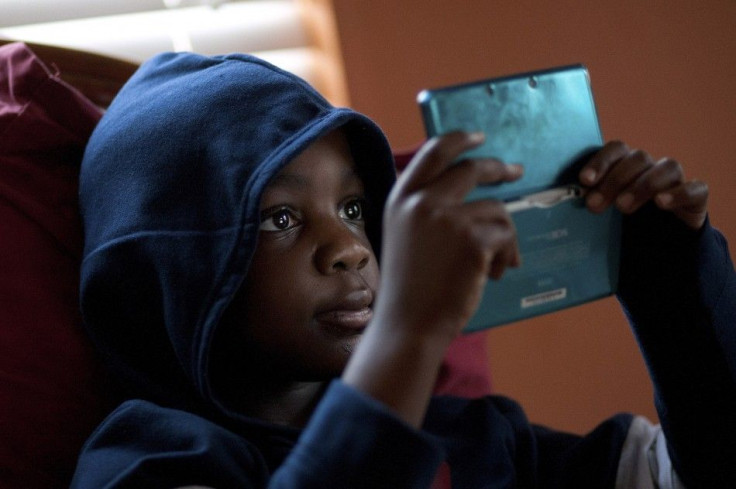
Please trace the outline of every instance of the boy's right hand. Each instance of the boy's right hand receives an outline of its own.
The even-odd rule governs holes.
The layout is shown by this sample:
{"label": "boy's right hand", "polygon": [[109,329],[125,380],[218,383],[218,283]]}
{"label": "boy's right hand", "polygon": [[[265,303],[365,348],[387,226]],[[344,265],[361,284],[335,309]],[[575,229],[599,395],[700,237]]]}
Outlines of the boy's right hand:
{"label": "boy's right hand", "polygon": [[454,164],[458,156],[483,142],[483,135],[456,132],[433,139],[423,146],[406,169],[389,195],[384,214],[384,230],[381,260],[381,283],[372,319],[343,373],[343,381],[386,405],[407,423],[417,427],[421,425],[443,357],[451,340],[457,336],[478,307],[483,289],[488,277],[499,278],[508,266],[517,266],[520,261],[514,226],[502,203],[494,200],[464,201],[468,192],[479,184],[490,184],[517,180],[522,174],[522,167],[488,159],[473,159]]}
{"label": "boy's right hand", "polygon": [[459,334],[478,307],[484,286],[488,278],[499,279],[507,267],[519,266],[520,260],[514,225],[502,202],[494,200],[464,201],[467,194],[479,184],[493,184],[517,180],[524,173],[521,165],[508,165],[494,159],[469,159],[453,164],[460,154],[482,143],[483,133],[455,132],[429,140],[419,151],[399,179],[389,196],[384,214],[384,233],[381,262],[382,278],[376,314],[389,319],[392,324],[407,329],[405,333],[449,341]]}

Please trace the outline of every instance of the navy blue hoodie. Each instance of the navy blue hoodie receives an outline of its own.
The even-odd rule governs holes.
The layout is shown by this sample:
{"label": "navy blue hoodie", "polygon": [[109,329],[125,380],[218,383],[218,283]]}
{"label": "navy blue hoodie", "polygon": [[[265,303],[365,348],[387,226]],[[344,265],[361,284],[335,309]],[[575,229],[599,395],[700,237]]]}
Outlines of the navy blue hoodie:
{"label": "navy blue hoodie", "polygon": [[[176,408],[204,403],[226,412],[208,377],[211,343],[221,315],[245,276],[254,249],[260,220],[260,195],[271,178],[312,142],[338,127],[344,128],[369,199],[380,209],[394,178],[393,161],[386,138],[370,119],[347,108],[334,108],[304,81],[256,58],[240,55],[208,58],[192,54],[163,54],[146,63],[120,92],[89,141],[81,170],[80,197],[85,229],[85,245],[81,292],[83,314],[90,333],[134,394]],[[380,218],[367,223],[369,236],[378,254]]]}
{"label": "navy blue hoodie", "polygon": [[[632,417],[624,414],[610,419],[586,437],[562,434],[529,424],[518,405],[501,397],[466,400],[447,397],[432,400],[422,432],[407,426],[376,401],[336,380],[331,384],[304,431],[247,418],[230,405],[211,377],[214,339],[221,317],[246,275],[255,247],[260,220],[260,195],[273,176],[311,143],[338,127],[343,128],[370,200],[380,210],[395,176],[388,141],[372,121],[350,109],[334,108],[302,80],[253,57],[236,55],[209,58],[191,54],[163,54],[147,62],[123,88],[92,135],[81,168],[80,197],[86,239],[81,276],[82,311],[88,331],[131,398],[110,415],[85,445],[72,486],[78,488],[158,488],[198,484],[214,487],[346,488],[351,487],[429,487],[441,462],[446,461],[455,488],[566,487],[613,487]],[[734,330],[736,282],[724,241],[709,224],[699,233],[686,232],[674,220],[654,211],[641,213],[625,227],[620,298],[630,316],[656,383],[658,404],[676,469],[691,487],[719,482],[735,488],[736,475],[729,466],[734,444],[736,334]],[[377,254],[381,226],[378,217],[366,225]],[[698,416],[709,416],[705,431]]]}

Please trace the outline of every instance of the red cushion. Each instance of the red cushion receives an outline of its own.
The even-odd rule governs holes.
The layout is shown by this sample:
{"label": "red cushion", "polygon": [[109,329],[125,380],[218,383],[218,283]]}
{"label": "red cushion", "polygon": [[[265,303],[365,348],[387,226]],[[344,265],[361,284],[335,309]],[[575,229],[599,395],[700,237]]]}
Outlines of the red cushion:
{"label": "red cushion", "polygon": [[78,274],[82,238],[80,221],[77,212],[77,177],[84,145],[102,112],[77,91],[59,79],[23,44],[15,43],[0,47],[0,335],[0,488],[67,488],[81,444],[109,408],[112,396],[104,384],[104,375],[81,326],[78,310]]}

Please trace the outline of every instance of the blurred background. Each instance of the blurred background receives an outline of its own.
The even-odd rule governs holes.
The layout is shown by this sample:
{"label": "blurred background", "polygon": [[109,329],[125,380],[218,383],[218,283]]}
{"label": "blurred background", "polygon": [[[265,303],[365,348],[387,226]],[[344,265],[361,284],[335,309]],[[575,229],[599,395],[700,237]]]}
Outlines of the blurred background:
{"label": "blurred background", "polygon": [[[736,250],[736,50],[736,3],[732,0],[672,1],[606,0],[591,2],[576,0],[502,2],[475,0],[462,1],[378,0],[366,1],[334,0],[351,104],[376,119],[396,147],[414,145],[424,137],[414,97],[421,89],[572,63],[584,63],[589,70],[604,138],[620,139],[657,157],[670,156],[684,163],[687,175],[707,181],[711,189],[711,221],[723,231]],[[577,432],[587,431],[603,418],[619,411],[633,411],[657,419],[652,404],[652,387],[629,327],[614,297],[573,309],[494,329],[488,334],[494,390],[520,400],[532,420]]]}
{"label": "blurred background", "polygon": [[[707,181],[711,188],[711,220],[736,247],[736,210],[732,202],[736,189],[736,84],[736,4],[733,0],[671,1],[605,0],[594,2],[576,0],[499,2],[476,0],[299,0],[253,1],[191,0],[1,0],[0,5],[0,38],[25,40],[89,50],[137,62],[163,50],[192,50],[205,53],[254,52],[308,79],[334,103],[351,106],[375,119],[385,130],[394,148],[412,148],[425,139],[415,98],[422,89],[574,63],[584,63],[590,72],[601,125],[605,139],[621,139],[658,157],[670,156],[684,163],[687,175]],[[495,391],[519,399],[533,421],[576,432],[587,431],[603,418],[620,411],[634,411],[656,420],[650,382],[627,323],[614,297],[569,310],[495,329],[487,333],[491,369]]]}

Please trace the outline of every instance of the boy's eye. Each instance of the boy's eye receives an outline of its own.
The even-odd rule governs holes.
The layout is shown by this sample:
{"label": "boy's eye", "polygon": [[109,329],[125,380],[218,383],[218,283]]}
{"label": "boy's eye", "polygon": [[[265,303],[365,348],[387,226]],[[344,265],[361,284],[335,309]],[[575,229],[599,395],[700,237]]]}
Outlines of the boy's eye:
{"label": "boy's eye", "polygon": [[364,205],[362,200],[358,199],[354,199],[345,203],[342,207],[340,211],[340,216],[344,219],[356,221],[363,220],[363,207]]}
{"label": "boy's eye", "polygon": [[299,224],[299,221],[293,213],[293,212],[286,208],[283,208],[268,212],[262,218],[259,230],[269,232],[283,231],[294,227]]}

